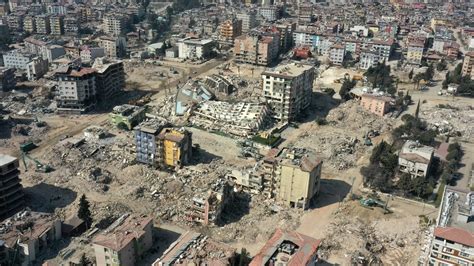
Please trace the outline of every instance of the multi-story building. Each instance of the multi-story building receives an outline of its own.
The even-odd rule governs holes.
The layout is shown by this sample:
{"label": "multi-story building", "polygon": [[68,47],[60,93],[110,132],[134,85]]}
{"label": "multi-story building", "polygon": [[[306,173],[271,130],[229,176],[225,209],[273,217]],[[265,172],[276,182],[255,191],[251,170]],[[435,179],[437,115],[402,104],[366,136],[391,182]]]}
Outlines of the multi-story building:
{"label": "multi-story building", "polygon": [[50,23],[50,16],[48,15],[39,15],[35,17],[36,29],[36,33],[39,34],[43,34],[45,35],[50,33],[50,28],[51,30]]}
{"label": "multi-story building", "polygon": [[126,39],[123,37],[113,37],[103,36],[98,39],[99,47],[105,48],[106,56],[110,58],[120,58],[126,55],[126,47],[127,49]]}
{"label": "multi-story building", "polygon": [[295,231],[284,231],[278,227],[273,235],[253,258],[249,265],[252,266],[275,265],[315,265],[319,258],[317,254],[321,241],[297,232]]}
{"label": "multi-story building", "polygon": [[242,34],[242,20],[234,19],[230,19],[232,20],[227,20],[220,24],[220,38],[224,41],[228,41],[233,43],[234,39]]}
{"label": "multi-story building", "polygon": [[77,35],[79,31],[79,23],[77,18],[72,16],[68,16],[63,19],[64,26],[64,33],[67,35]]}
{"label": "multi-story building", "polygon": [[275,6],[263,6],[258,9],[259,15],[266,19],[268,21],[275,21],[279,19],[280,17],[280,11],[279,7]]}
{"label": "multi-story building", "polygon": [[24,16],[19,14],[11,14],[7,16],[7,24],[9,28],[12,32],[19,32],[23,31],[23,22]]}
{"label": "multi-story building", "polygon": [[382,117],[389,111],[391,106],[394,101],[394,99],[390,97],[386,96],[383,96],[375,94],[362,94],[360,104],[364,109],[370,112]]}
{"label": "multi-story building", "polygon": [[127,19],[125,16],[121,15],[106,15],[103,19],[103,23],[104,31],[108,34],[114,36],[119,36],[125,33],[125,24]]}
{"label": "multi-story building", "polygon": [[67,10],[66,6],[59,4],[49,4],[51,5],[47,5],[47,12],[54,15],[66,15],[67,11]]}
{"label": "multi-story building", "polygon": [[58,58],[66,54],[66,52],[63,46],[57,45],[45,45],[47,46],[43,46],[42,49],[41,54],[43,59],[48,60],[48,62],[52,62]]}
{"label": "multi-story building", "polygon": [[36,32],[36,20],[34,16],[26,16],[23,20],[23,29],[25,32],[32,33]]}
{"label": "multi-story building", "polygon": [[423,56],[424,48],[424,44],[420,42],[411,42],[408,47],[407,53],[407,57],[406,58],[408,63],[410,64],[421,65],[421,63]]}
{"label": "multi-story building", "polygon": [[280,40],[280,35],[277,29],[269,29],[262,31],[253,31],[246,35],[236,38],[234,45],[234,49],[235,61],[239,63],[253,64],[256,65],[266,66],[270,64],[276,60],[279,54]]}
{"label": "multi-story building", "polygon": [[415,141],[407,140],[399,153],[398,163],[400,172],[409,174],[413,177],[426,177],[433,159],[434,149],[433,147],[422,145]]}
{"label": "multi-story building", "polygon": [[370,49],[371,50],[366,49],[368,50],[362,50],[360,54],[359,67],[361,69],[366,70],[370,68],[371,67],[375,67],[381,60],[379,55],[377,51]]}
{"label": "multi-story building", "polygon": [[152,119],[153,120],[144,121],[134,128],[135,142],[136,145],[137,161],[141,163],[148,164],[154,166],[158,166],[158,153],[161,152],[158,148],[158,136],[161,131],[167,124],[166,120]]}
{"label": "multi-story building", "polygon": [[188,131],[183,128],[178,129],[172,128],[163,128],[160,133],[157,137],[157,151],[158,149],[157,158],[158,164],[165,167],[180,167],[189,163],[192,157],[192,133]]}
{"label": "multi-story building", "polygon": [[474,265],[474,226],[471,221],[473,217],[472,210],[474,207],[474,194],[468,190],[449,186],[446,186],[440,206],[438,216],[436,220],[436,226],[433,232],[430,247],[426,255],[421,257],[427,260],[421,261],[427,265],[439,266],[448,265]]}
{"label": "multi-story building", "polygon": [[64,34],[64,20],[62,15],[54,15],[50,17],[50,33],[53,35],[60,35]]}
{"label": "multi-story building", "polygon": [[4,92],[9,91],[15,88],[16,83],[15,76],[15,69],[13,68],[0,67],[0,92]]}
{"label": "multi-story building", "polygon": [[82,46],[81,49],[80,53],[81,61],[85,63],[89,63],[95,60],[97,58],[106,56],[105,55],[105,48],[99,47]]}
{"label": "multi-story building", "polygon": [[336,65],[342,65],[343,61],[344,61],[345,51],[345,46],[341,44],[333,44],[330,49],[329,59],[331,62],[332,63]]}
{"label": "multi-story building", "polygon": [[211,52],[215,45],[215,41],[208,39],[201,39],[190,37],[178,40],[177,44],[178,48],[178,57],[183,59],[198,60],[206,59],[211,56]]}
{"label": "multi-story building", "polygon": [[283,22],[275,25],[275,28],[279,31],[280,39],[280,45],[279,49],[281,53],[285,53],[286,52],[292,47],[293,43],[293,33],[296,28],[296,23],[292,22]]}
{"label": "multi-story building", "polygon": [[27,76],[28,80],[32,81],[35,80],[42,78],[48,71],[48,60],[41,57],[34,57],[27,65]]}
{"label": "multi-story building", "polygon": [[279,190],[277,196],[277,200],[292,208],[298,208],[307,209],[310,205],[311,201],[319,194],[322,165],[322,161],[317,159],[313,156],[308,154],[298,153],[296,150],[289,150],[283,151],[284,157],[279,163]]}
{"label": "multi-story building", "polygon": [[[21,183],[20,182],[19,175],[20,171],[18,170],[19,166],[19,161],[17,158],[4,154],[0,154],[0,220],[7,218],[21,210],[24,206],[24,196]],[[4,238],[2,235],[2,241]]]}
{"label": "multi-story building", "polygon": [[373,49],[377,51],[379,56],[381,60],[389,61],[393,51],[395,42],[393,38],[390,38],[386,40],[374,40],[368,43],[368,46]]}
{"label": "multi-story building", "polygon": [[98,235],[93,239],[93,243],[97,265],[106,265],[129,266],[136,265],[137,261],[143,258],[144,253],[148,251],[153,246],[153,222],[152,218],[146,217],[133,217],[126,214],[122,216],[111,225],[102,233]]}
{"label": "multi-story building", "polygon": [[313,18],[313,5],[310,3],[301,3],[298,7],[298,21],[303,23],[308,22],[312,22]]}
{"label": "multi-story building", "polygon": [[280,65],[273,69],[266,70],[262,74],[262,82],[263,86],[262,95],[270,106],[273,112],[274,119],[275,118],[282,121],[292,121],[305,109],[310,105],[314,76],[314,67],[296,63],[292,63],[284,65]]}
{"label": "multi-story building", "polygon": [[28,53],[24,53],[17,49],[16,50],[12,50],[4,54],[3,55],[3,62],[5,67],[10,68],[15,68],[21,70],[27,70],[27,65],[34,57],[33,55]]}
{"label": "multi-story building", "polygon": [[58,91],[57,100],[58,111],[66,113],[83,113],[94,107],[96,100],[96,70],[91,68],[75,68],[69,67],[61,71],[57,70],[56,74]]}
{"label": "multi-story building", "polygon": [[474,65],[474,52],[468,52],[464,57],[462,67],[462,72],[461,72],[463,76],[470,76],[473,80],[474,78],[474,73],[473,69]]}
{"label": "multi-story building", "polygon": [[38,262],[39,257],[52,249],[56,241],[62,239],[62,225],[60,220],[52,214],[27,211],[22,211],[12,216],[2,224],[0,224],[0,228],[2,228],[2,240],[12,256],[21,256],[22,264],[16,264],[19,265],[33,265]]}
{"label": "multi-story building", "polygon": [[254,10],[250,10],[250,11],[242,13],[238,13],[236,16],[237,19],[242,21],[242,33],[246,33],[250,31],[252,29],[258,26],[257,17],[257,12]]}
{"label": "multi-story building", "polygon": [[97,58],[92,66],[96,71],[96,90],[97,100],[105,103],[111,99],[123,90],[125,86],[125,74],[123,64],[121,61],[108,61],[104,58]]}

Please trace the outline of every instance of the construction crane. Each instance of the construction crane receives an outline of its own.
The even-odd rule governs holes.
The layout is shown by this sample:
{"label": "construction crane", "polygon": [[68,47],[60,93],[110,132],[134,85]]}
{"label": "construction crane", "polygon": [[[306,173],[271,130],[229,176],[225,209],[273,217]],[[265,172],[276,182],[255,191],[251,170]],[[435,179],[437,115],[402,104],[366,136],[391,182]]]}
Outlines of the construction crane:
{"label": "construction crane", "polygon": [[28,171],[28,166],[26,162],[26,158],[27,159],[34,162],[35,164],[36,169],[35,170],[36,172],[47,173],[48,173],[54,170],[53,169],[51,166],[47,165],[44,164],[37,160],[38,159],[33,158],[26,153],[25,152],[21,152],[22,156],[22,160],[25,168],[25,171]]}

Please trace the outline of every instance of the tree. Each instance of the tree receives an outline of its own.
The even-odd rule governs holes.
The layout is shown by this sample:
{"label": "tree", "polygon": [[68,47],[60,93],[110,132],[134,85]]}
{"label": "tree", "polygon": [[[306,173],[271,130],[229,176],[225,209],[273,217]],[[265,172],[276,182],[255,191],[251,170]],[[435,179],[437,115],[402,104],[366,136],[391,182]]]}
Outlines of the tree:
{"label": "tree", "polygon": [[432,64],[429,64],[424,74],[423,79],[427,81],[433,80],[432,79],[434,75],[434,69]]}
{"label": "tree", "polygon": [[443,71],[447,69],[447,63],[445,59],[443,59],[445,58],[441,59],[438,63],[436,68],[439,72]]}
{"label": "tree", "polygon": [[406,173],[403,173],[400,177],[397,183],[397,187],[402,190],[408,192],[409,192],[412,187],[412,180],[410,174]]}
{"label": "tree", "polygon": [[417,120],[419,116],[420,104],[420,99],[417,104],[417,106],[415,112],[415,116],[414,116]]}
{"label": "tree", "polygon": [[79,262],[79,266],[86,266],[90,264],[90,262],[88,258],[86,256],[84,252],[81,257]]}
{"label": "tree", "polygon": [[408,76],[411,81],[413,79],[414,71],[412,67],[411,71],[410,71]]}
{"label": "tree", "polygon": [[419,86],[420,81],[425,77],[425,74],[423,73],[419,73],[415,75],[413,79],[414,83],[414,89],[417,90]]}
{"label": "tree", "polygon": [[242,248],[239,257],[239,261],[237,265],[242,266],[248,265],[250,262],[250,253],[244,248]]}
{"label": "tree", "polygon": [[79,218],[83,220],[86,224],[87,228],[91,228],[90,227],[92,224],[92,219],[90,209],[90,204],[87,199],[84,193],[80,199],[79,205],[79,209],[77,214]]}
{"label": "tree", "polygon": [[339,94],[343,100],[349,100],[350,98],[350,93],[349,93],[352,88],[354,88],[357,82],[358,81],[348,79],[344,79],[344,81],[340,89]]}
{"label": "tree", "polygon": [[445,76],[445,80],[442,83],[442,89],[447,89],[450,82],[450,72],[448,71]]}

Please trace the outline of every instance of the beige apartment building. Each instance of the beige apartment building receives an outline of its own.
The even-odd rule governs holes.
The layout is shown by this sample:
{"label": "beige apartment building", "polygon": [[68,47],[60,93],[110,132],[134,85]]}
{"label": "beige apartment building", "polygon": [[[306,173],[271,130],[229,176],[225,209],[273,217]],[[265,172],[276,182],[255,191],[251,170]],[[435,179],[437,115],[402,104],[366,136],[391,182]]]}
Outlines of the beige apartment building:
{"label": "beige apartment building", "polygon": [[234,51],[235,59],[237,63],[253,64],[254,65],[267,66],[276,60],[279,54],[280,40],[280,35],[277,29],[273,31],[254,31],[246,35],[241,36],[236,38],[234,42]]}
{"label": "beige apartment building", "polygon": [[149,250],[153,244],[153,231],[152,233],[153,223],[152,218],[146,217],[135,217],[125,214],[116,221],[103,232],[94,238],[93,243],[96,259],[96,265],[103,265],[130,266],[136,265],[137,260],[141,259],[145,252]]}
{"label": "beige apartment building", "polygon": [[406,58],[408,63],[411,64],[420,65],[423,57],[424,47],[424,43],[420,42],[412,42],[408,44],[408,49]]}
{"label": "beige apartment building", "polygon": [[360,105],[366,110],[379,116],[383,117],[390,109],[391,103],[393,100],[391,97],[374,95],[375,94],[363,94],[361,97]]}
{"label": "beige apartment building", "polygon": [[126,20],[127,19],[125,16],[119,15],[108,15],[103,18],[103,23],[104,31],[108,34],[112,35],[113,36],[119,36],[124,33]]}
{"label": "beige apartment building", "polygon": [[314,76],[314,68],[313,66],[296,63],[291,63],[284,65],[280,65],[275,68],[266,70],[262,74],[262,95],[270,106],[273,112],[273,117],[282,121],[292,121],[305,109],[310,105]]}
{"label": "beige apartment building", "polygon": [[322,165],[322,161],[310,156],[306,156],[299,157],[294,154],[288,153],[289,157],[282,160],[280,167],[280,186],[277,200],[285,203],[288,207],[307,209],[309,206],[312,199],[319,194],[320,186],[321,173]]}
{"label": "beige apartment building", "polygon": [[474,78],[474,73],[473,69],[474,65],[474,53],[473,51],[466,53],[463,60],[462,71],[463,72],[461,72],[463,76],[469,76],[472,78]]}
{"label": "beige apartment building", "polygon": [[48,15],[40,15],[35,18],[36,26],[36,33],[39,34],[49,34],[50,32],[50,16]]}
{"label": "beige apartment building", "polygon": [[53,35],[62,35],[64,32],[64,21],[63,16],[56,15],[50,17],[50,33]]}
{"label": "beige apartment building", "polygon": [[35,17],[33,16],[26,16],[23,21],[23,28],[25,32],[31,33],[36,32],[36,24]]}
{"label": "beige apartment building", "polygon": [[234,19],[230,19],[232,20],[227,20],[223,22],[220,26],[220,36],[222,40],[227,41],[231,41],[233,42],[235,38],[241,35],[242,35],[242,20]]}

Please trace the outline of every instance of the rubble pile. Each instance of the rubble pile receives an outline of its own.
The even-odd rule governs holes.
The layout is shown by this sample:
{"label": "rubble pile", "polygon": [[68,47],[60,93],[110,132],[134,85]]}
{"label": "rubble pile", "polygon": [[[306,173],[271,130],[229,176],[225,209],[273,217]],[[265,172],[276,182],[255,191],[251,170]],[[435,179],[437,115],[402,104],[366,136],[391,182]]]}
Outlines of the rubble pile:
{"label": "rubble pile", "polygon": [[0,105],[3,106],[3,110],[10,113],[19,115],[32,114],[46,114],[54,112],[54,101],[45,96],[37,95],[35,93],[35,89],[31,92],[27,93],[17,92],[13,92],[2,98],[0,102]]}
{"label": "rubble pile", "polygon": [[352,130],[357,130],[364,129],[366,132],[370,130],[375,130],[381,133],[389,131],[393,128],[394,119],[383,118],[376,115],[368,112],[361,107],[355,99],[350,101],[346,101],[335,108],[329,111],[326,120],[332,125],[336,127],[340,127],[345,128]]}
{"label": "rubble pile", "polygon": [[344,202],[334,214],[334,219],[328,227],[326,237],[322,240],[321,253],[322,259],[327,259],[334,253],[341,253],[350,258],[351,262],[358,265],[372,265],[369,263],[388,264],[405,261],[404,265],[409,265],[409,261],[413,254],[406,254],[399,251],[408,246],[416,246],[420,240],[418,224],[416,223],[407,228],[400,227],[400,230],[392,230],[396,227],[391,220],[386,220],[380,219],[380,221],[369,223],[351,214],[354,209],[354,205],[358,202]]}
{"label": "rubble pile", "polygon": [[334,132],[334,133],[328,136],[323,136],[318,132],[314,132],[313,134],[309,133],[303,135],[296,144],[296,147],[301,147],[301,148],[313,146],[318,148],[319,156],[325,161],[325,165],[329,165],[335,169],[340,170],[344,170],[355,166],[357,161],[360,157],[361,153],[366,153],[366,147],[359,139]]}
{"label": "rubble pile", "polygon": [[470,139],[474,134],[474,129],[471,124],[474,124],[474,107],[456,104],[452,104],[442,107],[438,107],[440,106],[430,108],[423,106],[422,110],[420,113],[420,118],[425,119],[431,128],[437,130],[441,135],[460,136],[466,139]]}

